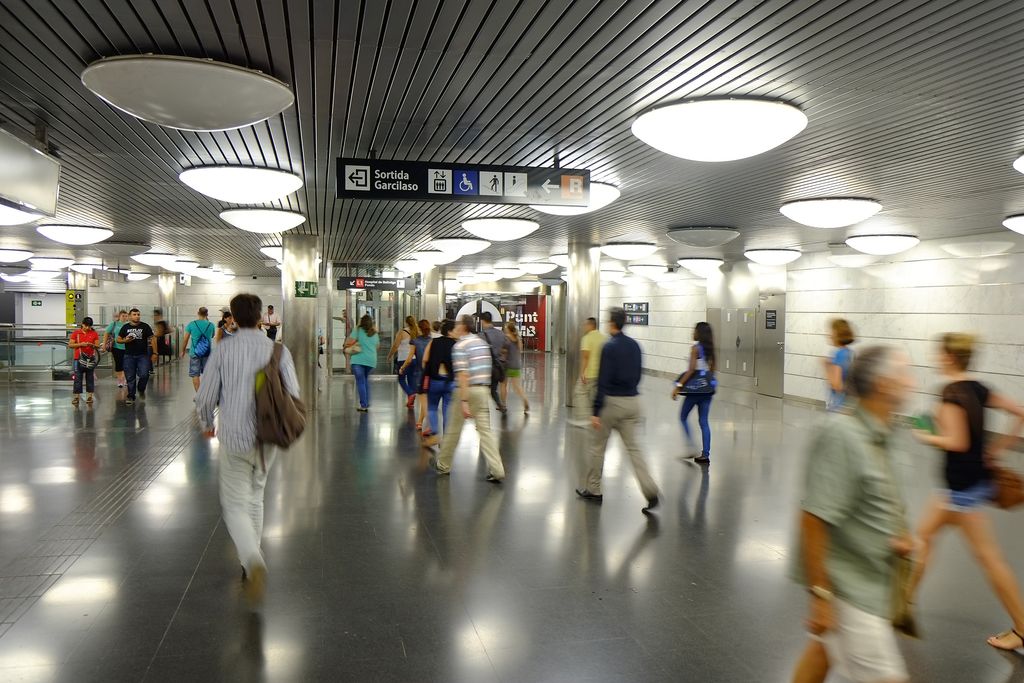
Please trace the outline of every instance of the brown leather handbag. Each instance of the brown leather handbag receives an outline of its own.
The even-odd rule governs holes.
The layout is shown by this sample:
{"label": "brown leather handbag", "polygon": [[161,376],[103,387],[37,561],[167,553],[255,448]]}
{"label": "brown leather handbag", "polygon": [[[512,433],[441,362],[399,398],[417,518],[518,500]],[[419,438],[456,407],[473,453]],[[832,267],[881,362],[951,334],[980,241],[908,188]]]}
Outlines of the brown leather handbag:
{"label": "brown leather handbag", "polygon": [[992,501],[999,509],[1012,509],[1024,503],[1024,479],[1015,471],[1000,465],[990,465],[994,490]]}

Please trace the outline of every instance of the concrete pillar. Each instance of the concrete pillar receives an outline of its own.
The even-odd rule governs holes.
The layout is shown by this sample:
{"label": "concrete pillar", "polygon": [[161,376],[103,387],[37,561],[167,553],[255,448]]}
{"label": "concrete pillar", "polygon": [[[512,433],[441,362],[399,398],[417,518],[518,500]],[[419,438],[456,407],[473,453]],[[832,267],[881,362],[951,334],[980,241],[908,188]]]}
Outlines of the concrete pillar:
{"label": "concrete pillar", "polygon": [[317,263],[318,249],[318,236],[285,234],[283,238],[282,289],[282,307],[281,316],[283,339],[293,358],[301,390],[301,397],[308,408],[314,407],[317,394],[317,296],[308,296],[309,290],[300,284],[298,291],[295,283],[313,283],[318,287],[319,280]]}
{"label": "concrete pillar", "polygon": [[444,300],[445,296],[441,269],[433,266],[429,271],[423,272],[422,277],[421,306],[421,317],[432,321],[444,319],[445,304]]}
{"label": "concrete pillar", "polygon": [[549,299],[550,305],[548,313],[550,336],[549,350],[553,353],[564,354],[566,350],[566,339],[567,335],[565,313],[565,284],[550,287],[550,295]]}
{"label": "concrete pillar", "polygon": [[178,273],[164,273],[162,272],[157,275],[157,281],[159,293],[159,306],[164,320],[170,329],[174,329],[178,326],[176,303],[176,294],[178,283]]}
{"label": "concrete pillar", "polygon": [[328,262],[325,266],[325,278],[327,289],[327,313],[324,327],[325,343],[324,372],[328,378],[333,377],[334,322],[333,315],[341,316],[337,293],[333,267],[333,263]]}
{"label": "concrete pillar", "polygon": [[570,242],[568,250],[570,262],[566,295],[565,317],[566,341],[566,379],[565,383],[566,405],[573,406],[574,389],[580,373],[580,358],[581,324],[587,317],[599,317],[600,305],[600,248],[596,245],[578,242]]}

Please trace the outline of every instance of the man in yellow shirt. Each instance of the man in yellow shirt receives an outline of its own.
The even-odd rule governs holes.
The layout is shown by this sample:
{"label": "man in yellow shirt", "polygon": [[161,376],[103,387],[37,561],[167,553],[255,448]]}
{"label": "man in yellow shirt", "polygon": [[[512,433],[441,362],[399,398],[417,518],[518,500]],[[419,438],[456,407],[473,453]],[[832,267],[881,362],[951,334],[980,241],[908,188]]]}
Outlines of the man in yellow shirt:
{"label": "man in yellow shirt", "polygon": [[574,411],[574,424],[578,422],[584,425],[589,423],[589,416],[592,409],[596,394],[602,348],[607,340],[605,336],[598,328],[598,321],[591,316],[583,324],[583,334],[580,348],[581,352],[580,375],[577,384]]}

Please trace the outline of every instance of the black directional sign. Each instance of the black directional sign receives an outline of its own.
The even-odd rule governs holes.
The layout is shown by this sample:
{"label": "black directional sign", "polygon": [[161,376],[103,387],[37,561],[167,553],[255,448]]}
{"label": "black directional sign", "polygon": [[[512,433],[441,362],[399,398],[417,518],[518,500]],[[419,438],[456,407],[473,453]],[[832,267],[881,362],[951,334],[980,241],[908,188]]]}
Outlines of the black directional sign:
{"label": "black directional sign", "polygon": [[440,163],[338,158],[337,198],[502,204],[532,204],[566,206],[588,206],[590,175],[589,170]]}

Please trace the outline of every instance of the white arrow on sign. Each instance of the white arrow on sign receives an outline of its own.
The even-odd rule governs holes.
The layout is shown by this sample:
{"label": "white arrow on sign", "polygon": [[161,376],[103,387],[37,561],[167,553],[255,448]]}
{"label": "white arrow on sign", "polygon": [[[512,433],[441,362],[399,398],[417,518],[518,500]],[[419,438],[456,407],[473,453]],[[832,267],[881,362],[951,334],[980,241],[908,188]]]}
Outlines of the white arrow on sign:
{"label": "white arrow on sign", "polygon": [[552,189],[556,189],[560,186],[554,186],[550,185],[550,179],[546,179],[542,186],[546,193],[549,195]]}

